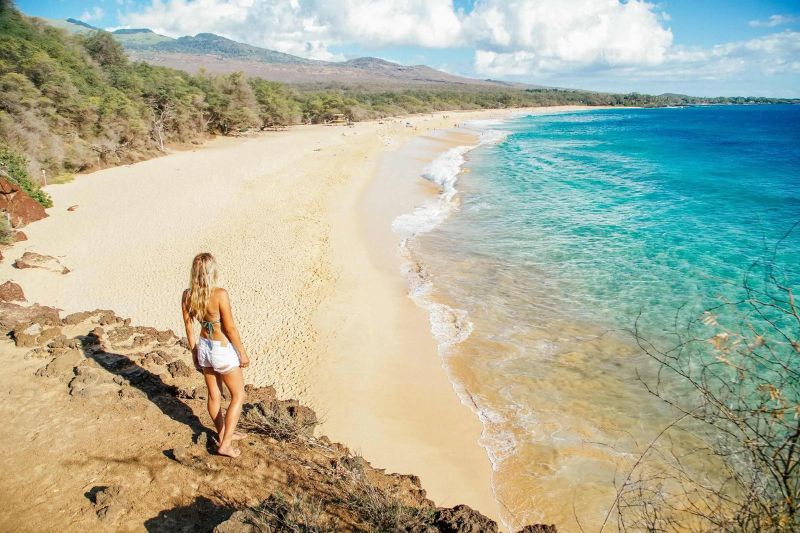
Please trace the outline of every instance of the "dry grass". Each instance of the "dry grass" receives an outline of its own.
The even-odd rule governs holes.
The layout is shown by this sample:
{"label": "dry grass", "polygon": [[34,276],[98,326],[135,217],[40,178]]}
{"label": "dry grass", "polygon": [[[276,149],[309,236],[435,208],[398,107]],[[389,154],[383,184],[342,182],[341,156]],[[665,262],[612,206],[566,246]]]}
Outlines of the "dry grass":
{"label": "dry grass", "polygon": [[275,493],[260,505],[252,509],[253,513],[252,524],[266,533],[321,533],[332,531],[330,524],[323,518],[323,504],[319,501],[295,494],[286,496],[280,493]]}
{"label": "dry grass", "polygon": [[286,408],[282,407],[279,402],[261,402],[253,404],[246,404],[240,422],[243,428],[280,441],[294,441],[301,440],[309,434],[309,430],[313,429],[316,423],[303,423],[292,417]]}
{"label": "dry grass", "polygon": [[371,481],[365,467],[366,461],[359,456],[348,455],[339,464],[336,486],[342,499],[339,503],[345,506],[358,517],[359,521],[371,532],[403,531],[426,531],[431,528],[434,516],[434,509],[409,505],[405,503],[389,488],[382,487]]}

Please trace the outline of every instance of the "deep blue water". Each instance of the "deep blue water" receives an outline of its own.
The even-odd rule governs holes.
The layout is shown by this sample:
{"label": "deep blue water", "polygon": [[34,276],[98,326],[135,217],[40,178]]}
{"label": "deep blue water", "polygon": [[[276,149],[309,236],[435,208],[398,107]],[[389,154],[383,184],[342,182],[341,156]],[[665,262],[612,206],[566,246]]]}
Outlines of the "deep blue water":
{"label": "deep blue water", "polygon": [[[630,327],[640,309],[651,322],[670,321],[678,305],[712,305],[720,295],[732,294],[749,265],[770,255],[778,240],[800,219],[800,106],[724,106],[658,109],[621,109],[519,118],[501,126],[511,132],[504,142],[474,151],[468,164],[472,170],[460,179],[462,209],[441,230],[460,242],[462,254],[481,256],[499,268],[509,268],[522,284],[544,284],[553,290],[541,303],[549,312],[555,309],[619,327]],[[800,285],[800,232],[798,228],[778,246],[776,261],[789,286]]]}

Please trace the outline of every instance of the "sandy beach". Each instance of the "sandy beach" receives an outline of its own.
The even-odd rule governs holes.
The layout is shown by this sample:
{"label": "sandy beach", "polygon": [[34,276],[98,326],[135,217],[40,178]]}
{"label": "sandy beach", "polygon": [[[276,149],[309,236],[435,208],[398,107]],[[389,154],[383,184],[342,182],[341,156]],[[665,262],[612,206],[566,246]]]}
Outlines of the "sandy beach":
{"label": "sandy beach", "polygon": [[[390,221],[432,191],[414,177],[425,163],[449,147],[474,142],[473,135],[460,131],[430,136],[470,119],[503,117],[520,111],[451,112],[345,126],[300,126],[245,138],[213,140],[204,146],[140,163],[78,176],[73,182],[47,187],[55,203],[47,218],[24,229],[28,239],[5,251],[0,276],[23,286],[28,300],[72,312],[92,308],[113,309],[117,314],[183,335],[178,299],[187,282],[190,259],[201,250],[216,254],[224,285],[230,292],[242,336],[254,364],[245,373],[247,383],[275,386],[280,396],[297,398],[310,404],[324,417],[322,432],[360,452],[377,467],[419,475],[431,498],[441,505],[465,503],[498,520],[500,512],[491,489],[491,464],[478,442],[482,427],[475,414],[460,402],[443,370],[426,316],[407,295]],[[54,256],[71,271],[65,275],[37,269],[17,270],[10,265],[27,250]],[[428,136],[427,148],[403,166],[390,156],[407,143]]]}

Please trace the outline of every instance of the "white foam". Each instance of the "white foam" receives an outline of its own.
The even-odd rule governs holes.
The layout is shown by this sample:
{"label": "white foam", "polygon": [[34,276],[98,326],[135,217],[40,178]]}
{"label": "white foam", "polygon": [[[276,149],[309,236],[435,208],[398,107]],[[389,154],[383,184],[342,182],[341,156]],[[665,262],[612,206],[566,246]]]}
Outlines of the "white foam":
{"label": "white foam", "polygon": [[[392,223],[392,229],[402,238],[398,252],[405,260],[402,268],[409,287],[409,294],[418,305],[428,311],[431,331],[437,343],[439,353],[443,360],[443,366],[454,389],[462,403],[473,409],[481,421],[483,428],[479,443],[486,451],[495,472],[504,460],[515,452],[516,442],[512,433],[503,429],[504,417],[479,403],[454,377],[446,361],[452,347],[466,340],[474,330],[467,311],[436,302],[431,297],[434,288],[433,281],[422,263],[416,261],[409,247],[409,242],[415,237],[430,231],[443,222],[458,208],[456,185],[468,152],[480,146],[501,141],[509,134],[505,130],[487,129],[481,133],[478,142],[474,145],[459,146],[444,152],[423,169],[422,176],[439,187],[440,191],[437,197],[418,206],[410,213],[398,216]],[[473,128],[496,126],[500,121],[472,121],[466,125]],[[492,489],[497,499],[494,483]]]}
{"label": "white foam", "polygon": [[452,308],[446,305],[430,301],[428,297],[432,290],[432,283],[426,274],[423,266],[414,261],[408,248],[408,242],[415,237],[430,231],[443,222],[457,209],[458,204],[455,198],[458,192],[456,186],[459,175],[465,162],[465,154],[479,146],[500,141],[509,133],[501,130],[490,129],[481,133],[478,142],[474,145],[465,145],[452,148],[435,158],[422,172],[422,177],[441,188],[437,197],[418,206],[410,213],[398,216],[392,223],[392,228],[402,239],[400,246],[400,255],[406,260],[403,269],[409,284],[410,293],[418,305],[428,310],[432,331],[442,354],[450,347],[466,340],[473,329],[466,311]]}

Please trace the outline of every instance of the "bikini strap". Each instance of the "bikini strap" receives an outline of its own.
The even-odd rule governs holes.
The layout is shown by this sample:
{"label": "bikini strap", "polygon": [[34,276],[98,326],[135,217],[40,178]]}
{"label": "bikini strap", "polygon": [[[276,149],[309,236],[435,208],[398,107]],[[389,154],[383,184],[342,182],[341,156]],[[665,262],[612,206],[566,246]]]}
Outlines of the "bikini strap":
{"label": "bikini strap", "polygon": [[221,323],[221,319],[212,321],[208,320],[205,320],[201,321],[201,327],[211,336],[213,335],[214,329],[214,324],[217,323]]}

